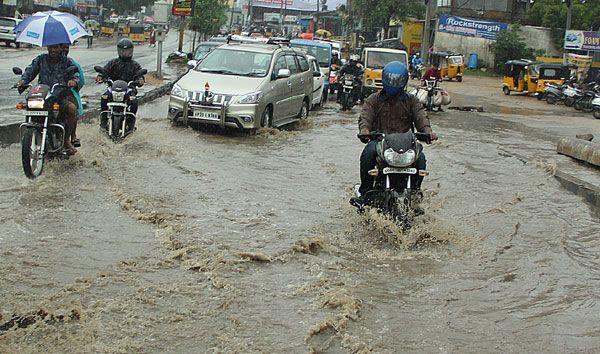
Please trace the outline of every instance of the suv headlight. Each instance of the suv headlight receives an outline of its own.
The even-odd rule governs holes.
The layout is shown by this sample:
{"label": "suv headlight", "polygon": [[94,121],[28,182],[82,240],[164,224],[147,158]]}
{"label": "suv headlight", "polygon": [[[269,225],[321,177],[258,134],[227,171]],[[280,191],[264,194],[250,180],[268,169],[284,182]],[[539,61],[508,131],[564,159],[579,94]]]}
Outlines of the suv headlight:
{"label": "suv headlight", "polygon": [[185,92],[178,84],[174,84],[172,89],[171,92],[171,96],[182,98],[185,98]]}
{"label": "suv headlight", "polygon": [[416,155],[415,151],[411,149],[403,153],[399,153],[390,148],[388,148],[384,153],[384,157],[387,163],[392,166],[397,167],[406,167],[412,165],[416,160]]}
{"label": "suv headlight", "polygon": [[237,103],[242,104],[255,104],[259,102],[263,95],[262,91],[258,91],[258,92],[251,93],[246,95],[238,96],[237,101]]}

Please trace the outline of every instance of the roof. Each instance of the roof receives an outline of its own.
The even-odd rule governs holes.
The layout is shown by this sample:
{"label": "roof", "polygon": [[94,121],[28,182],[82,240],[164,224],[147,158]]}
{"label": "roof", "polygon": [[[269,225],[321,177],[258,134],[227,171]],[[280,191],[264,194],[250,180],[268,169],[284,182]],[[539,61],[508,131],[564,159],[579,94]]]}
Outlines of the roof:
{"label": "roof", "polygon": [[318,41],[299,39],[293,39],[289,42],[293,45],[294,44],[319,47],[326,48],[330,48],[332,47],[330,43],[323,43]]}
{"label": "roof", "polygon": [[532,62],[534,61],[523,59],[519,59],[521,60],[510,60],[505,63],[505,64],[510,65],[518,65],[525,66],[533,64],[537,64],[537,62]]}
{"label": "roof", "polygon": [[232,42],[232,43],[219,46],[218,49],[241,51],[254,52],[269,54],[271,54],[282,47],[278,45],[267,44],[257,43],[242,43]]}
{"label": "roof", "polygon": [[406,51],[405,50],[389,48],[375,47],[365,47],[364,50],[375,51],[381,52],[392,53],[402,52],[406,53]]}
{"label": "roof", "polygon": [[432,54],[436,56],[462,56],[462,54],[458,53],[451,52],[447,51],[442,51],[440,52],[433,52]]}

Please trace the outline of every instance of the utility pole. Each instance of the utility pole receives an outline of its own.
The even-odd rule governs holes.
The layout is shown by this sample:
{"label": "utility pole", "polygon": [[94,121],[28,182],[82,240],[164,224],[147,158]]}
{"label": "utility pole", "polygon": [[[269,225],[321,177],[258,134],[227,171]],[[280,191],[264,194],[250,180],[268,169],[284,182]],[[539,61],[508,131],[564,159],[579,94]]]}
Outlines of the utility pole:
{"label": "utility pole", "polygon": [[572,25],[572,0],[566,0],[568,9],[567,14],[566,30],[570,30]]}
{"label": "utility pole", "polygon": [[285,0],[279,0],[281,1],[280,14],[280,32],[282,36],[284,33],[284,14],[283,5]]}
{"label": "utility pole", "polygon": [[186,18],[185,16],[181,16],[181,21],[179,31],[179,38],[178,51],[181,52],[183,51],[183,45],[185,30],[186,22]]}
{"label": "utility pole", "polygon": [[421,50],[421,54],[423,59],[426,64],[429,56],[428,52],[431,45],[430,41],[431,37],[431,17],[435,14],[436,4],[436,0],[425,0],[426,7],[426,16],[425,20],[423,38]]}

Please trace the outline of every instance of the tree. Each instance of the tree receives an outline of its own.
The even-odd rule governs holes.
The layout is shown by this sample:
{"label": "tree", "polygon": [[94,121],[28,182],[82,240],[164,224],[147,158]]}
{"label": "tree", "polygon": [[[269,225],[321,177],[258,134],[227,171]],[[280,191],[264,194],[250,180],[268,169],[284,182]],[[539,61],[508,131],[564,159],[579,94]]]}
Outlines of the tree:
{"label": "tree", "polygon": [[506,61],[514,59],[535,59],[535,51],[527,46],[524,39],[519,35],[520,25],[511,25],[508,30],[501,32],[497,37],[496,42],[490,47],[494,53],[497,72],[498,70],[499,72]]}
{"label": "tree", "polygon": [[206,34],[211,34],[219,30],[222,25],[226,23],[228,6],[225,0],[196,0],[195,7],[194,16],[191,17],[189,21],[189,28],[194,31]]}
{"label": "tree", "polygon": [[425,7],[422,1],[414,0],[353,0],[351,9],[349,11],[344,8],[342,17],[348,26],[353,27],[362,22],[362,25],[366,27],[379,27],[384,29],[387,36],[391,20],[401,21],[409,17],[413,17],[422,18],[425,12]]}
{"label": "tree", "polygon": [[[567,4],[560,0],[536,0],[528,14],[526,23],[530,25],[547,27],[552,29],[552,37],[554,44],[557,48],[562,48],[563,44],[568,9]],[[583,4],[576,0],[573,0],[572,11],[572,30],[598,30],[600,26],[600,1],[587,1]]]}

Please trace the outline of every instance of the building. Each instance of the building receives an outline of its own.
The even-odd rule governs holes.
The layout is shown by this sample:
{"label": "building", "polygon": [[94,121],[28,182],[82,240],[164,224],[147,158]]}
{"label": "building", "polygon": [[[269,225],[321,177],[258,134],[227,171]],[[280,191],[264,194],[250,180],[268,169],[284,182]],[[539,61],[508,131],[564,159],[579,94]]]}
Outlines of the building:
{"label": "building", "polygon": [[437,0],[438,9],[438,13],[448,14],[450,15],[490,21],[511,23],[524,18],[530,6],[530,0]]}

